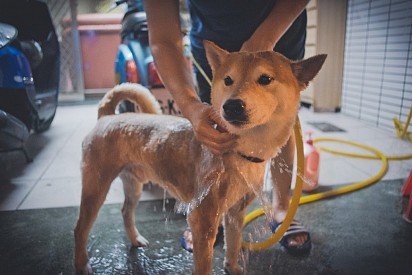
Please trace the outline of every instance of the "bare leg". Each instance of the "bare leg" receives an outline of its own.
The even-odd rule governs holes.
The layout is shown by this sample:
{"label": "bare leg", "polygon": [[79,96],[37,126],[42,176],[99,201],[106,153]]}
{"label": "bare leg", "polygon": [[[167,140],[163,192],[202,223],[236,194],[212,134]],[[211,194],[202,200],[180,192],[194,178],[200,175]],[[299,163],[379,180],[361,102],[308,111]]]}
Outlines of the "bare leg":
{"label": "bare leg", "polygon": [[[272,183],[273,189],[273,200],[274,218],[278,223],[283,221],[286,215],[289,205],[289,194],[292,177],[293,164],[295,148],[295,140],[293,132],[287,143],[282,149],[281,153],[274,159],[272,159],[271,164]],[[297,246],[301,245],[306,241],[308,236],[307,233],[301,233],[292,235],[288,239],[288,244],[292,246]],[[285,166],[289,172],[285,171]]]}
{"label": "bare leg", "polygon": [[87,171],[83,171],[83,184],[81,201],[79,218],[74,232],[75,238],[75,262],[76,274],[91,274],[92,272],[91,267],[88,262],[87,246],[88,236],[93,224],[96,219],[99,210],[105,199],[113,179],[112,177],[104,176],[99,177],[95,172],[98,169],[90,169]]}
{"label": "bare leg", "polygon": [[249,203],[252,202],[255,197],[255,194],[249,193],[244,198],[231,208],[229,210],[224,219],[224,225],[225,247],[226,252],[224,266],[225,264],[225,270],[230,274],[243,274],[243,270],[239,267],[238,263],[238,259],[239,253],[241,249],[242,237],[243,221],[246,209]]}
{"label": "bare leg", "polygon": [[124,206],[123,204],[122,212],[124,224],[127,234],[133,246],[140,247],[144,247],[148,246],[149,242],[139,233],[135,225],[135,208],[136,208],[142,192],[143,184],[134,174],[128,171],[123,171],[120,175],[121,180],[122,178],[125,197]]}
{"label": "bare leg", "polygon": [[[189,224],[191,228],[193,236],[193,247],[194,269],[194,275],[205,274],[211,274],[212,269],[213,255],[213,246],[215,241],[219,223],[220,223],[220,217],[217,215],[218,213],[217,209],[211,209],[214,207],[207,206],[202,209],[203,204],[196,209],[188,216]],[[207,207],[206,211],[203,209]]]}

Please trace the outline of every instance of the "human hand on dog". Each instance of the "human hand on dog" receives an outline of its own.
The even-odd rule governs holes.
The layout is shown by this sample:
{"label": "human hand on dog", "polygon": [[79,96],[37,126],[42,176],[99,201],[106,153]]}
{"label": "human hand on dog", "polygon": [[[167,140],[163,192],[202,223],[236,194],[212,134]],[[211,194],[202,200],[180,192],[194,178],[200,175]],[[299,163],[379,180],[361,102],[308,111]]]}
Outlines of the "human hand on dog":
{"label": "human hand on dog", "polygon": [[257,41],[253,39],[248,39],[250,40],[245,41],[242,46],[240,50],[242,52],[251,52],[266,51],[270,51],[274,48],[273,43],[270,42],[263,39],[257,40]]}
{"label": "human hand on dog", "polygon": [[258,27],[251,36],[242,46],[240,51],[252,52],[263,51],[272,51],[277,43],[288,30],[295,20],[302,12],[310,0],[298,0],[294,1],[282,0],[278,0],[267,17]]}
{"label": "human hand on dog", "polygon": [[217,155],[221,155],[225,153],[230,151],[236,145],[237,136],[227,132],[224,125],[221,121],[221,119],[219,116],[211,106],[203,103],[193,104],[192,111],[188,114],[186,116],[192,124],[195,135],[197,140],[209,148],[213,154]]}

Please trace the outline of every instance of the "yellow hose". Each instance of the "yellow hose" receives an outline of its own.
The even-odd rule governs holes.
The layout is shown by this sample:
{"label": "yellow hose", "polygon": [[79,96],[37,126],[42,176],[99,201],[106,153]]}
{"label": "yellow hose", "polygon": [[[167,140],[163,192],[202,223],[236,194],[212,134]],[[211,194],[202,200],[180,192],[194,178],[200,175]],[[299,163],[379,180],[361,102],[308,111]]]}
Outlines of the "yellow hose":
{"label": "yellow hose", "polygon": [[[300,198],[299,204],[304,204],[352,192],[371,185],[379,181],[385,174],[388,168],[388,160],[399,160],[410,159],[412,158],[412,154],[410,154],[399,156],[386,156],[380,151],[372,147],[358,143],[335,138],[319,138],[314,139],[314,143],[323,142],[335,142],[347,144],[372,152],[374,155],[357,154],[320,147],[321,150],[337,155],[368,159],[381,159],[381,167],[377,174],[365,180],[329,191],[317,193]],[[285,218],[285,219],[280,228],[266,240],[261,242],[249,243],[245,241],[242,242],[243,247],[255,251],[265,249],[278,242],[286,231],[290,224],[291,220]],[[243,225],[245,226],[253,220],[264,214],[264,210],[261,207],[245,216]],[[298,207],[294,202],[294,198],[301,194],[301,185],[298,190],[294,192],[291,204],[290,205],[286,217],[294,216]],[[303,171],[303,151],[297,151],[298,160],[298,175],[303,175],[303,173],[299,171]],[[297,127],[301,127],[296,123],[295,127],[296,142],[297,147],[302,146],[302,137],[297,135],[296,134],[298,131],[300,134],[300,128],[297,132]],[[297,184],[302,182],[301,176],[297,176]],[[288,225],[285,231],[280,231],[285,224]],[[302,162],[301,167],[299,167],[300,161]],[[294,214],[289,215],[290,211]]]}
{"label": "yellow hose", "polygon": [[[356,158],[370,159],[375,160],[379,160],[381,159],[380,155],[376,155],[376,151],[375,153],[374,151],[375,155],[367,155],[355,153],[346,152],[338,150],[331,149],[323,147],[317,147],[321,150],[332,154],[339,155]],[[351,145],[364,149],[371,151],[377,150],[372,147],[353,142],[340,139],[332,138],[315,138],[317,139],[313,139],[314,143],[319,142],[329,141],[348,144]],[[408,155],[394,156],[387,156],[385,155],[388,161],[391,160],[403,160],[410,159],[412,158],[412,154],[406,154]]]}
{"label": "yellow hose", "polygon": [[[346,144],[354,146],[363,149],[367,150],[375,154],[375,157],[381,160],[381,167],[377,174],[365,180],[352,184],[348,185],[332,190],[302,197],[300,201],[300,204],[308,203],[322,199],[344,194],[355,191],[373,184],[380,180],[386,173],[388,166],[388,159],[383,153],[376,149],[372,147],[358,143],[334,138],[317,138],[319,139],[314,139],[314,143],[327,141],[332,142],[337,142]],[[371,155],[366,155],[350,153],[339,151],[331,150],[327,150],[330,152],[337,155],[342,155],[343,152],[345,156],[348,156],[360,158],[364,158]]]}
{"label": "yellow hose", "polygon": [[[264,249],[268,248],[279,241],[284,234],[288,229],[293,220],[296,212],[299,205],[299,200],[301,195],[303,183],[302,177],[296,177],[296,183],[292,198],[285,218],[283,222],[276,232],[270,236],[267,240],[257,243],[253,242],[249,242],[243,241],[242,246],[249,250],[255,251]],[[301,128],[299,118],[297,117],[294,127],[295,138],[296,142],[297,158],[297,171],[298,175],[303,175],[304,171],[303,144],[303,140],[301,132]],[[264,214],[264,210],[261,208],[250,213],[245,217],[243,225],[244,226],[257,217]]]}

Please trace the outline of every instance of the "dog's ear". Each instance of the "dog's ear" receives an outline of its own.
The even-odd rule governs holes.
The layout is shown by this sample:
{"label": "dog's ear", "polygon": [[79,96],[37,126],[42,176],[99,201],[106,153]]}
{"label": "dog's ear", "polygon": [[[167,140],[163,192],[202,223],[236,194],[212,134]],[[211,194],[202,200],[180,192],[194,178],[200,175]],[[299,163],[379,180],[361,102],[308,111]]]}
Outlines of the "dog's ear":
{"label": "dog's ear", "polygon": [[291,65],[292,71],[299,83],[299,85],[302,90],[306,88],[308,85],[310,81],[312,81],[319,71],[324,63],[327,56],[326,54],[321,54],[309,58],[307,59],[296,62],[292,62]]}
{"label": "dog's ear", "polygon": [[223,60],[229,53],[226,51],[222,49],[212,42],[207,40],[204,40],[203,42],[206,53],[207,59],[211,67],[213,72],[222,64]]}

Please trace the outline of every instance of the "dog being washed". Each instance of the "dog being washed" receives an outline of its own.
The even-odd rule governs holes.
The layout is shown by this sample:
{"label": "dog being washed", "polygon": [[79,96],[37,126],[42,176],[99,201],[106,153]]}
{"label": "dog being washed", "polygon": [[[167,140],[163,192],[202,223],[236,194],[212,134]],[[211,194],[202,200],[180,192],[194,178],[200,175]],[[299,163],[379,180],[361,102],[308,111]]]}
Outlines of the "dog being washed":
{"label": "dog being washed", "polygon": [[[215,155],[195,138],[190,122],[184,118],[162,115],[159,104],[148,89],[136,84],[120,84],[104,96],[99,107],[97,124],[83,142],[82,182],[83,186],[79,218],[75,230],[75,272],[86,274],[93,273],[88,262],[87,243],[89,233],[114,179],[118,176],[123,180],[125,199],[122,212],[126,232],[133,246],[147,246],[148,242],[137,229],[135,223],[135,210],[144,184],[150,181],[159,184],[178,200],[193,206],[187,218],[193,234],[194,274],[211,274],[214,244],[219,224],[223,220],[225,240],[225,269],[230,274],[239,274],[243,272],[238,263],[238,258],[241,247],[243,222],[246,208],[262,188],[266,162],[276,156],[291,134],[298,110],[300,94],[319,71],[327,55],[320,55],[298,62],[293,62],[273,51],[228,53],[211,42],[205,41],[206,54],[213,73],[211,96],[212,105],[225,131],[238,136],[238,141],[232,152],[219,156]],[[114,114],[117,104],[126,99],[136,103],[141,113]]]}

